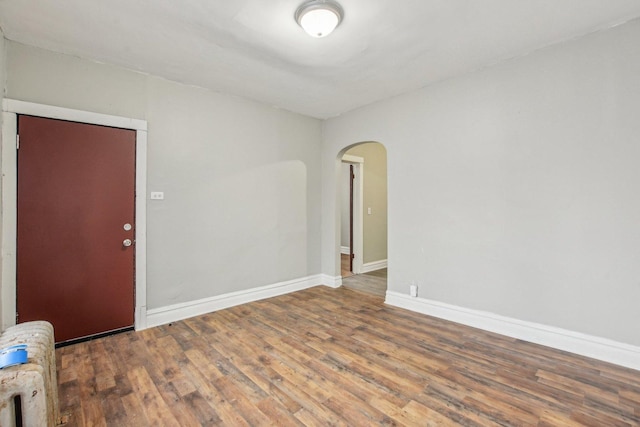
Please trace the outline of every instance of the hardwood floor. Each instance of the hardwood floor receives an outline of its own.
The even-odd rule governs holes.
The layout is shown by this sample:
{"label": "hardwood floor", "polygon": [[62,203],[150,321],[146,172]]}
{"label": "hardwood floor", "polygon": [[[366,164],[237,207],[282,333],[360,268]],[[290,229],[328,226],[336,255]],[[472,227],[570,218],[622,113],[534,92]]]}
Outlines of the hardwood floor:
{"label": "hardwood floor", "polygon": [[367,273],[354,275],[350,270],[349,255],[341,254],[341,267],[342,285],[348,288],[384,297],[386,293],[387,285],[387,270],[386,268]]}
{"label": "hardwood floor", "polygon": [[366,273],[344,277],[343,276],[342,285],[347,288],[380,296],[383,297],[386,295],[387,285],[387,268],[382,269]]}
{"label": "hardwood floor", "polygon": [[348,277],[353,275],[352,271],[350,269],[349,255],[347,254],[341,254],[341,275],[344,279],[344,277]]}
{"label": "hardwood floor", "polygon": [[371,425],[467,426],[526,425],[551,426],[579,425],[602,426],[640,426],[640,372],[596,361],[384,305],[382,298],[344,289],[315,288],[228,309],[136,333],[129,332],[56,350],[61,408],[71,426],[122,426],[275,425],[279,426],[314,425],[366,426]]}

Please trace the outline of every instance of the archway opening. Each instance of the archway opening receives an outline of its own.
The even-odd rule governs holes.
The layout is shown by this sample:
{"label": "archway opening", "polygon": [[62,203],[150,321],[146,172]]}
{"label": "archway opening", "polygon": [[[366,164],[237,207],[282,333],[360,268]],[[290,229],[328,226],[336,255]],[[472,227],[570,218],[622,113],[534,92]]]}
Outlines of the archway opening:
{"label": "archway opening", "polygon": [[387,158],[386,148],[381,143],[372,141],[354,144],[341,151],[339,155],[340,163],[340,216],[339,247],[336,248],[336,256],[340,258],[342,286],[382,296],[386,294],[387,282]]}

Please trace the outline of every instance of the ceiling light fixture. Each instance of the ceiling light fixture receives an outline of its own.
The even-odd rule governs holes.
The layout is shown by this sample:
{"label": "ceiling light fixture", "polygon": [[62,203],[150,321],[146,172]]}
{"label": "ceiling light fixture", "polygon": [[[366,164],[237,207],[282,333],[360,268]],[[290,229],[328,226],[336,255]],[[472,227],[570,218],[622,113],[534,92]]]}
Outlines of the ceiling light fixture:
{"label": "ceiling light fixture", "polygon": [[344,14],[342,7],[336,2],[329,0],[311,0],[299,6],[295,13],[295,18],[297,22],[307,33],[313,37],[320,38],[329,35],[340,23]]}

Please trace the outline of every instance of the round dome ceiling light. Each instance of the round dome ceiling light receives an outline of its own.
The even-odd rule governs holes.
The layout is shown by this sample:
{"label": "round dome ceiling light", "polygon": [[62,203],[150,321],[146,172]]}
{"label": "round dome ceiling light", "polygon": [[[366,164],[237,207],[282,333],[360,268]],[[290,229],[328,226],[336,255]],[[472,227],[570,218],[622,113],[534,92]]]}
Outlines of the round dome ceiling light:
{"label": "round dome ceiling light", "polygon": [[344,13],[342,7],[336,2],[329,0],[311,0],[299,6],[295,13],[295,18],[297,22],[307,33],[313,37],[320,38],[329,35],[341,22]]}

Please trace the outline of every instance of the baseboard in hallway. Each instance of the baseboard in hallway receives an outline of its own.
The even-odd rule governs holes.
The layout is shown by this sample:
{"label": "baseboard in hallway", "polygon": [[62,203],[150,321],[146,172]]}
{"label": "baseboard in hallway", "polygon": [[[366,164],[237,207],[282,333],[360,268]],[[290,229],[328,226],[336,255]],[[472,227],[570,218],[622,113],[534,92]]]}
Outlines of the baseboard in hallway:
{"label": "baseboard in hallway", "polygon": [[380,260],[372,262],[369,262],[362,265],[362,273],[366,273],[383,269],[387,269],[387,261],[385,258],[384,260]]}

